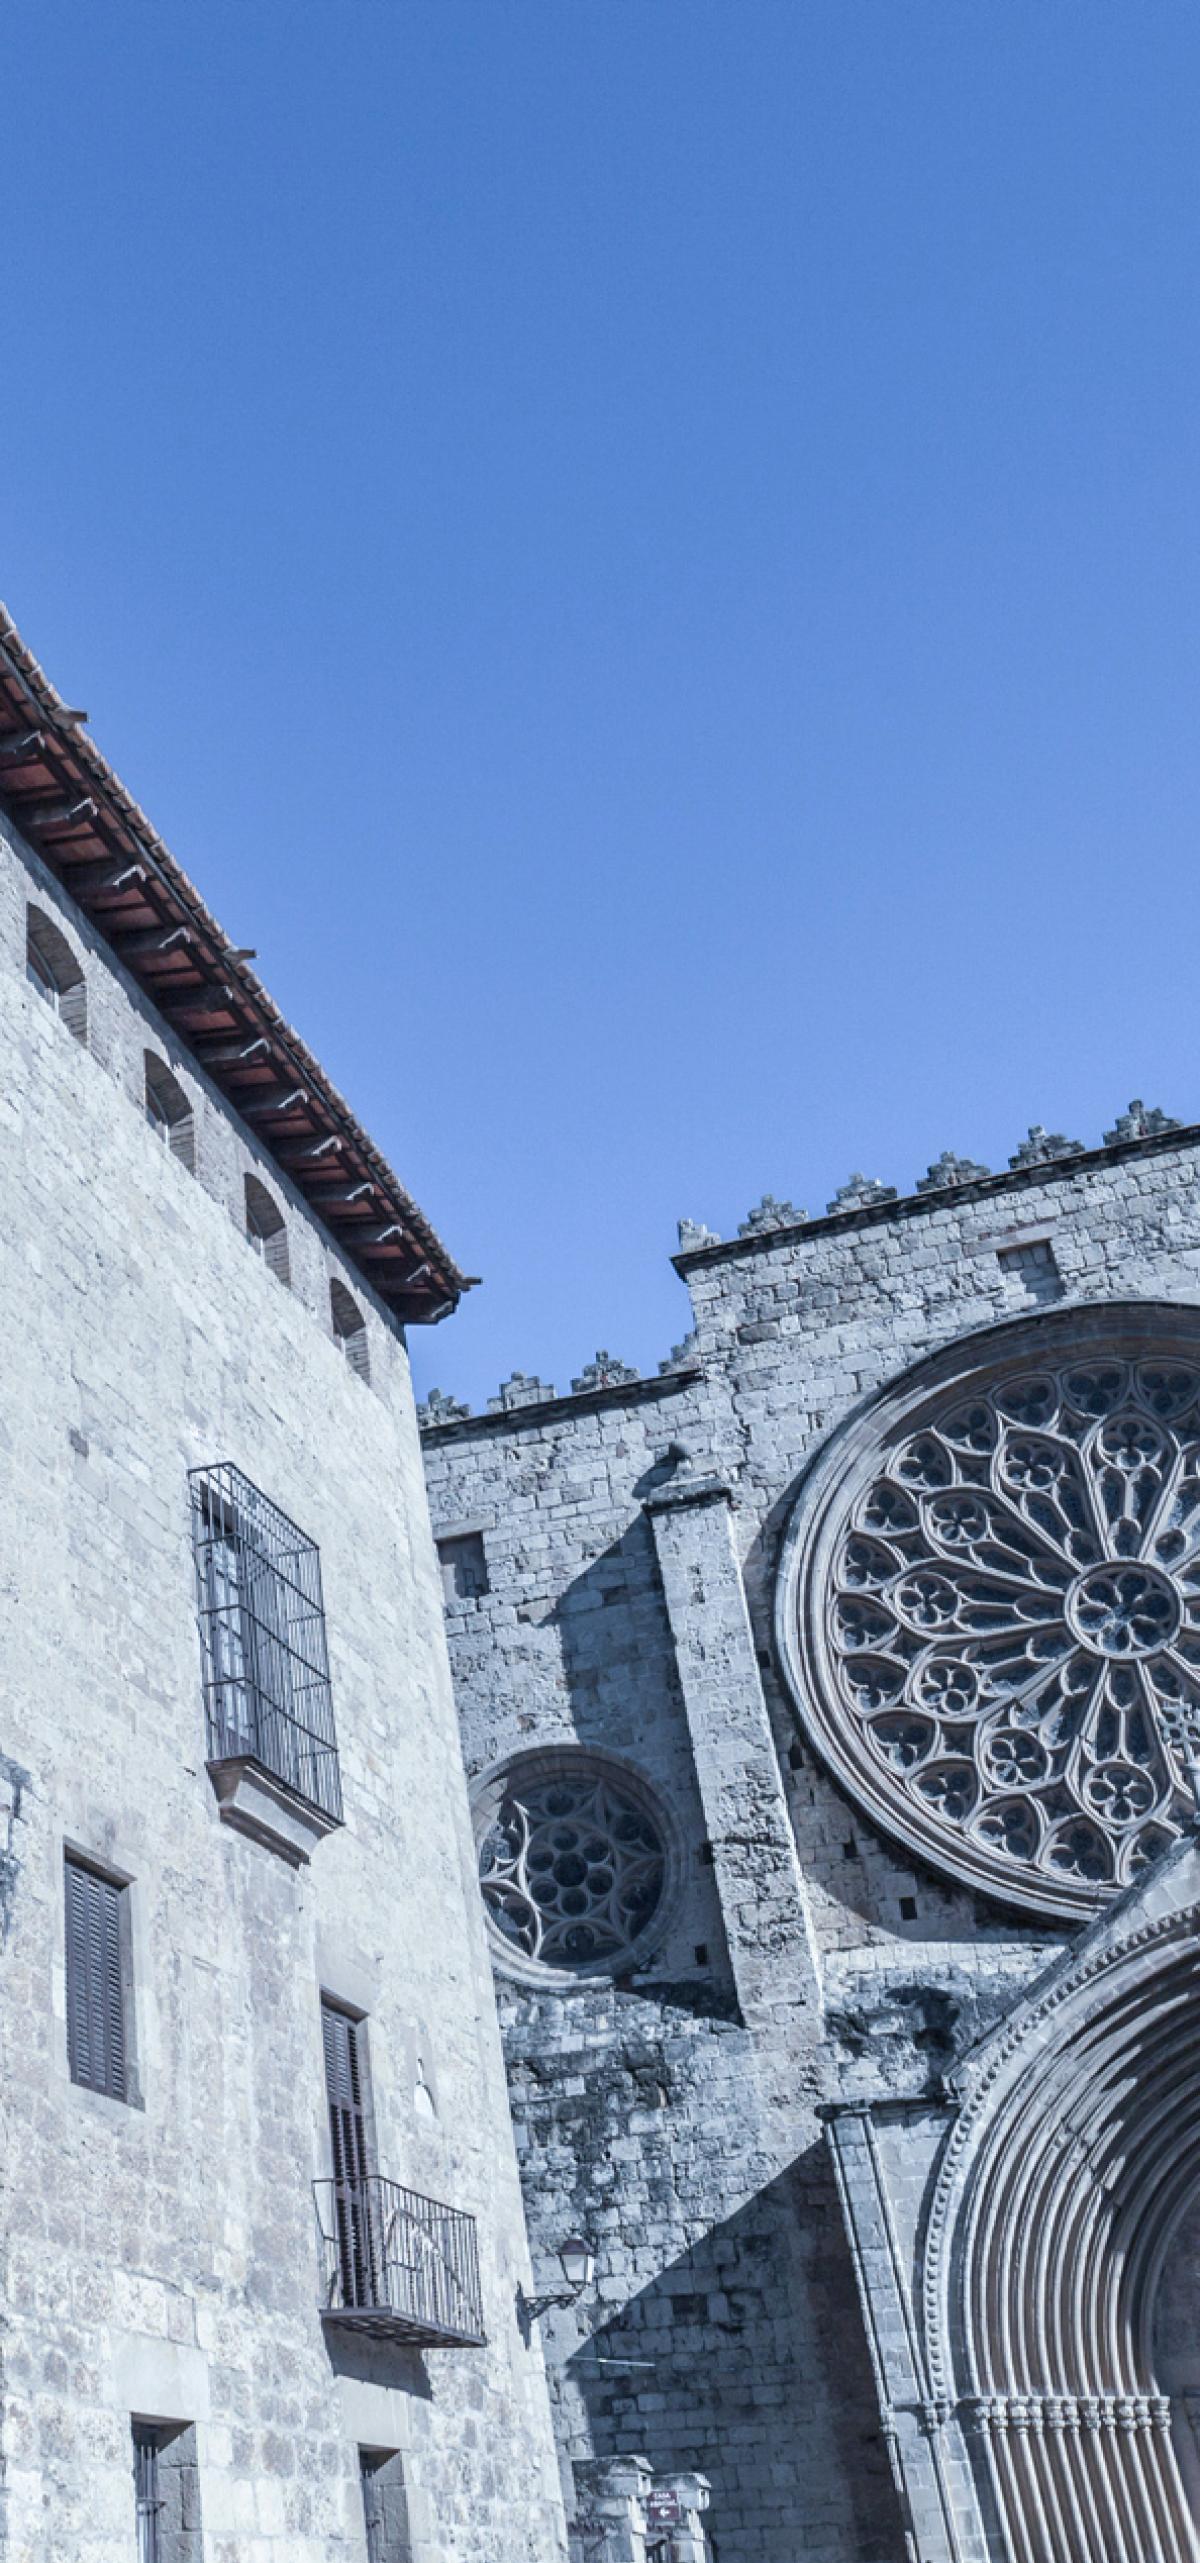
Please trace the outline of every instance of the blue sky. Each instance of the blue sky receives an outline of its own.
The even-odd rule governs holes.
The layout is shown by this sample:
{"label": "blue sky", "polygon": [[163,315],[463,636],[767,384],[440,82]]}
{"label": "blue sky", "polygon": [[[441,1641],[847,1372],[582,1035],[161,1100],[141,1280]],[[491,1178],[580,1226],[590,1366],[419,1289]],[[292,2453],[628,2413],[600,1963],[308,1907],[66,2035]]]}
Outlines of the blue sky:
{"label": "blue sky", "polygon": [[416,1373],[480,1402],[515,1365],[565,1385],[599,1344],[650,1368],[687,1323],[669,1257],[680,1212],[730,1233],[765,1188],[819,1210],[854,1167],[906,1186],[945,1145],[1000,1166],[1034,1119],[1091,1142],[1133,1093],[1198,1118],[1200,11],[1176,0],[206,0],[200,7],[49,1],[23,17],[7,128],[3,592],[27,637],[263,974],[482,1289],[448,1327],[413,1337]]}

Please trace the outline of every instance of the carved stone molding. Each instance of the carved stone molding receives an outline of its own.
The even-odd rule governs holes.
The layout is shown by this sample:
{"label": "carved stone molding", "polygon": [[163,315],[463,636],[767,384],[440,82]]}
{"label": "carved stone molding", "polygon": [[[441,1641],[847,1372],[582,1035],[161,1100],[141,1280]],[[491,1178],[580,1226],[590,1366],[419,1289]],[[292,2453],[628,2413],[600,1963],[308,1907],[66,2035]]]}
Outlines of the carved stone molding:
{"label": "carved stone molding", "polygon": [[911,1850],[964,1883],[1043,1916],[1086,1916],[1127,1885],[1180,1831],[1192,1804],[1187,1765],[1200,1748],[1200,1308],[1128,1305],[1056,1309],[974,1338],[920,1367],[838,1433],[802,1486],[785,1543],[778,1590],[778,1642],[796,1706],[812,1742],[863,1809]]}
{"label": "carved stone molding", "polygon": [[610,1755],[575,1746],[532,1749],[512,1757],[484,1780],[475,1792],[475,1825],[480,1881],[494,1954],[509,1972],[539,1982],[569,1983],[637,1965],[661,1935],[677,1890],[680,1856],[674,1824],[638,1772]]}

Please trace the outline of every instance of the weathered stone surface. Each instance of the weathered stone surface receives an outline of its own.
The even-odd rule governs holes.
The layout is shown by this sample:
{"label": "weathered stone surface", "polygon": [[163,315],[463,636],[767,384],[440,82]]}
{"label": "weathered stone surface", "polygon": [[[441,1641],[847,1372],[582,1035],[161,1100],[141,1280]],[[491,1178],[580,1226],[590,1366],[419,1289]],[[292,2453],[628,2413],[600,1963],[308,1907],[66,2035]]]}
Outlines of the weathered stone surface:
{"label": "weathered stone surface", "polygon": [[[538,2353],[522,2341],[514,2302],[529,2274],[406,1353],[398,1329],[71,907],[34,856],[0,838],[0,1284],[9,1354],[0,1402],[0,2018],[4,2103],[4,2481],[0,2552],[13,2563],[124,2563],[134,2547],[131,2413],[195,2426],[196,2471],[179,2490],[180,2537],[198,2494],[209,2563],[330,2563],[364,2553],[357,2444],[403,2452],[415,2563],[551,2563],[562,2547],[557,2479]],[[347,1821],[299,1866],[223,1822],[208,1776],[188,1507],[188,1469],[231,1457],[320,1543]],[[479,2218],[488,2347],[426,2352],[325,2340],[312,2182],[329,2171],[319,2008],[321,1988],[367,2014],[375,2139],[382,2170]],[[67,2072],[63,1959],[63,1844],[130,1880],[136,2107],[74,2085]],[[84,1049],[25,976],[25,907],[30,891],[60,919],[87,971],[89,1043]],[[194,1104],[196,1175],[147,1126],[143,1080],[145,1049],[161,1051]],[[242,1176],[259,1167],[288,1218],[293,1288],[279,1284],[241,1233]],[[371,1384],[354,1375],[332,1334],[329,1283],[337,1274],[367,1309]]]}
{"label": "weathered stone surface", "polygon": [[[490,1593],[450,1609],[452,1658],[468,1767],[481,1790],[509,1755],[541,1745],[608,1753],[643,1777],[682,1846],[665,1929],[644,1969],[565,1987],[518,1980],[495,1955],[518,2143],[538,2276],[551,2286],[563,2235],[590,2232],[599,2254],[595,2295],[546,2319],[562,2449],[583,2468],[641,2456],[659,2473],[691,2465],[712,2479],[708,2521],[723,2563],[898,2563],[906,2549],[824,2123],[826,2104],[887,2105],[887,2175],[914,2221],[949,2120],[948,2083],[965,2051],[1009,2011],[1069,1934],[1025,1920],[917,1864],[838,1793],[806,1740],[780,1677],[773,1624],[781,1539],[815,1456],[914,1364],[1056,1299],[1056,1318],[1119,1301],[1200,1302],[1200,1209],[1195,1132],[1155,1131],[1077,1156],[1027,1154],[1009,1175],[940,1167],[937,1188],[897,1204],[865,1197],[822,1222],[720,1242],[690,1230],[681,1241],[700,1375],[600,1410],[582,1399],[429,1437],[425,1457],[438,1524],[484,1523]],[[868,2261],[890,2247],[867,2200],[860,2242]]]}

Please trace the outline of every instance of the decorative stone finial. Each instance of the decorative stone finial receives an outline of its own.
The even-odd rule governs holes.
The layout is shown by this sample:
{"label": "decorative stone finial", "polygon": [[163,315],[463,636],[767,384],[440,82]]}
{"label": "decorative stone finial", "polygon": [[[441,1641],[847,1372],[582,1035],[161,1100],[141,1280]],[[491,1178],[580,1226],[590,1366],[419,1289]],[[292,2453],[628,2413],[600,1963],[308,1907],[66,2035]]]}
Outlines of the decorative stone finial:
{"label": "decorative stone finial", "polygon": [[1083,1142],[1069,1139],[1061,1133],[1050,1134],[1042,1125],[1031,1125],[1027,1135],[1009,1161],[1009,1166],[1014,1170],[1043,1163],[1083,1152]]}
{"label": "decorative stone finial", "polygon": [[693,1329],[673,1347],[667,1357],[658,1363],[658,1375],[668,1375],[678,1370],[693,1366],[698,1359],[698,1334]]}
{"label": "decorative stone finial", "polygon": [[917,1180],[914,1190],[921,1194],[966,1184],[988,1175],[991,1171],[987,1166],[957,1155],[951,1151],[946,1151],[930,1166],[925,1176]]}
{"label": "decorative stone finial", "polygon": [[601,1349],[578,1377],[571,1381],[572,1391],[576,1393],[635,1382],[641,1376],[636,1369]]}
{"label": "decorative stone finial", "polygon": [[515,1371],[508,1380],[501,1383],[497,1396],[489,1400],[487,1411],[491,1413],[502,1412],[544,1402],[554,1397],[556,1393],[553,1384],[541,1382],[536,1376]]}
{"label": "decorative stone finial", "polygon": [[677,1230],[679,1248],[684,1250],[722,1242],[719,1233],[703,1224],[695,1222],[687,1218],[680,1218]]}
{"label": "decorative stone finial", "polygon": [[898,1198],[896,1187],[887,1185],[877,1178],[868,1178],[860,1172],[854,1172],[827,1205],[828,1212],[833,1213],[893,1201]]}
{"label": "decorative stone finial", "polygon": [[807,1218],[807,1212],[791,1203],[779,1200],[767,1192],[739,1226],[738,1235],[742,1237],[768,1232],[802,1222]]}
{"label": "decorative stone finial", "polygon": [[466,1419],[470,1416],[471,1408],[435,1387],[430,1389],[427,1398],[417,1406],[417,1421],[422,1429]]}
{"label": "decorative stone finial", "polygon": [[1104,1141],[1107,1145],[1154,1136],[1183,1126],[1179,1120],[1164,1113],[1159,1107],[1147,1108],[1141,1099],[1133,1099],[1125,1112],[1118,1116],[1115,1127],[1104,1133]]}

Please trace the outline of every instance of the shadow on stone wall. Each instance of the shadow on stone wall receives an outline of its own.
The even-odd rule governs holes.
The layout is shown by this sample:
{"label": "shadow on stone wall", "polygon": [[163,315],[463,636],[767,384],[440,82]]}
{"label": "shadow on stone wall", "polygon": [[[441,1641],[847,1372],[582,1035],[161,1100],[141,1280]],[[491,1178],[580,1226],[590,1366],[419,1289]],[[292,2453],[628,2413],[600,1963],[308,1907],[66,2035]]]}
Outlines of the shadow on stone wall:
{"label": "shadow on stone wall", "polygon": [[[701,1945],[708,1952],[695,1978],[652,1986],[643,1975],[636,1979],[639,1990],[731,2017],[732,1978],[722,1913],[710,1870],[699,1865],[705,1827],[650,1524],[640,1515],[573,1578],[554,1606],[573,1731],[578,1744],[628,1757],[674,1813],[685,1853],[681,1891],[656,1968],[674,1978],[687,1968],[692,1949]],[[618,1986],[636,1981],[617,1977]]]}
{"label": "shadow on stone wall", "polygon": [[412,2400],[432,2402],[432,2389],[423,2353],[407,2344],[376,2339],[335,2325],[325,2326],[325,2344],[333,2375],[402,2392]]}
{"label": "shadow on stone wall", "polygon": [[899,2509],[880,2429],[865,2336],[829,2155],[821,2141],[657,2275],[575,2353],[566,2370],[570,2388],[582,2399],[596,2457],[642,2454],[659,2473],[701,2470],[713,2484],[709,2526],[717,2563],[744,2557],[756,2563],[796,2563],[800,2552],[813,2563],[894,2563],[905,2547]]}

